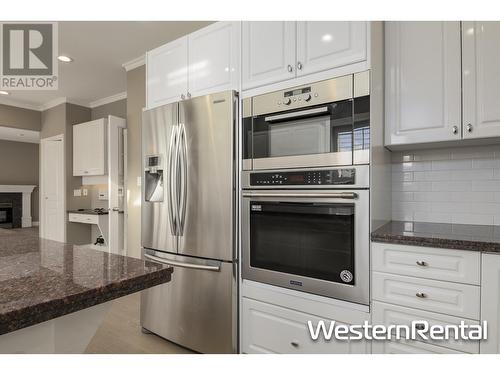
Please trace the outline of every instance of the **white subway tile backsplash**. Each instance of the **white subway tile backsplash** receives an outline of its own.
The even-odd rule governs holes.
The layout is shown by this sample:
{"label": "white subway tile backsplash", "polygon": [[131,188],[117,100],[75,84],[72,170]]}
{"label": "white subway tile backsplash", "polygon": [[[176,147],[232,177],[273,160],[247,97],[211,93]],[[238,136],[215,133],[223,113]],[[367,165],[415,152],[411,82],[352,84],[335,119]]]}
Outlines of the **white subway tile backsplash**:
{"label": "white subway tile backsplash", "polygon": [[393,220],[398,220],[489,225],[500,225],[500,145],[488,146],[446,148],[433,150],[423,150],[407,152],[396,152],[392,153]]}

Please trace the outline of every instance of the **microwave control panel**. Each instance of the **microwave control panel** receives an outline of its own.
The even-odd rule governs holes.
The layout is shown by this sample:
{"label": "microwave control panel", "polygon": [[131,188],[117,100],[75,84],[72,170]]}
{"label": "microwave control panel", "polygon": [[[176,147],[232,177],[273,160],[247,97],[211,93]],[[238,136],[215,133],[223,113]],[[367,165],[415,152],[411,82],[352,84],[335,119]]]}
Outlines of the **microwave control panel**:
{"label": "microwave control panel", "polygon": [[250,184],[253,186],[265,186],[288,185],[355,185],[355,169],[351,168],[347,168],[345,169],[319,170],[280,172],[251,173],[250,178]]}

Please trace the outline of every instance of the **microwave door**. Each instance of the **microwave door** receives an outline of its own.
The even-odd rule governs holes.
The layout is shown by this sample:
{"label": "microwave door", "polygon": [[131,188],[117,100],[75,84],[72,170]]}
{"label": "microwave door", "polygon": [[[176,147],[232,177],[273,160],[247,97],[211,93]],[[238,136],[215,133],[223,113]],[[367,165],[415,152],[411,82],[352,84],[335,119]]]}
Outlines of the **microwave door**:
{"label": "microwave door", "polygon": [[178,125],[178,104],[174,103],[143,112],[142,139],[142,179],[141,190],[142,194],[141,215],[141,242],[143,247],[168,252],[177,252],[176,222],[175,215],[175,203],[172,198],[175,193],[173,159],[172,155],[176,141]]}
{"label": "microwave door", "polygon": [[236,101],[232,90],[180,102],[181,145],[180,172],[179,213],[180,221],[179,254],[184,255],[229,261],[233,261],[234,198],[233,183],[235,178],[234,143],[235,107]]}

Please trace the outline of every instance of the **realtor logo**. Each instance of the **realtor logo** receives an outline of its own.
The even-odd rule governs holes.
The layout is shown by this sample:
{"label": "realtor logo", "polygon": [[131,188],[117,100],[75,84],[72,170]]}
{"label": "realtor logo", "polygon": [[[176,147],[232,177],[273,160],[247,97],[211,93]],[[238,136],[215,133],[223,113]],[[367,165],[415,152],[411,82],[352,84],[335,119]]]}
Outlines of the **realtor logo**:
{"label": "realtor logo", "polygon": [[58,45],[57,34],[57,23],[0,23],[0,89],[7,90],[54,90],[58,89],[57,64]]}

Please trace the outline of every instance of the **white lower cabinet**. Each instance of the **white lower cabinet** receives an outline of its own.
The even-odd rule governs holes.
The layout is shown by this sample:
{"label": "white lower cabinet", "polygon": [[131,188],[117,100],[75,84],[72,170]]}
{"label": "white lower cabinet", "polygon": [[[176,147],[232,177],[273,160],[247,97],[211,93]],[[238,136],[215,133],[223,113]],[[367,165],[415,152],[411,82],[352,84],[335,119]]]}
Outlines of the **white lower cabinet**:
{"label": "white lower cabinet", "polygon": [[406,340],[397,341],[393,340],[388,340],[386,341],[381,341],[373,342],[372,347],[372,353],[375,354],[463,354],[463,352],[458,351],[439,346],[424,343],[416,341]]}
{"label": "white lower cabinet", "polygon": [[488,329],[488,339],[480,343],[480,349],[481,353],[494,354],[500,354],[500,254],[482,254],[482,277],[481,300],[481,321],[487,321]]}
{"label": "white lower cabinet", "polygon": [[[468,325],[479,325],[478,321],[471,320],[425,311],[389,304],[378,302],[373,302],[372,307],[372,321],[374,325],[382,325],[386,326],[393,325],[404,325],[411,326],[416,321],[426,321],[430,326],[435,325],[443,326],[450,325],[458,325],[463,321]],[[430,340],[426,341],[422,338],[417,338],[422,342],[468,353],[479,353],[479,341],[469,341],[449,339],[447,340]],[[410,338],[406,337],[403,333],[403,337]]]}
{"label": "white lower cabinet", "polygon": [[271,353],[294,354],[348,354],[352,353],[361,354],[370,352],[370,344],[365,341],[337,341],[333,339],[329,342],[322,339],[315,341],[311,339],[308,327],[308,321],[312,321],[315,327],[318,320],[324,320],[328,327],[329,322],[335,319],[317,316],[243,297],[242,306],[242,353]]}

